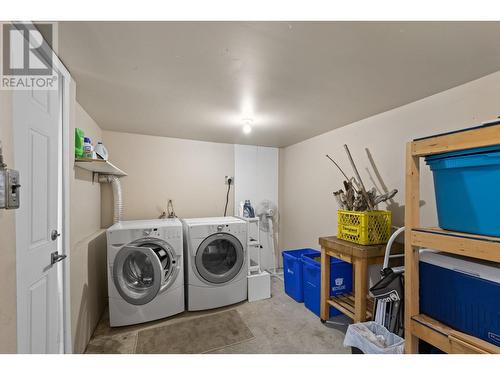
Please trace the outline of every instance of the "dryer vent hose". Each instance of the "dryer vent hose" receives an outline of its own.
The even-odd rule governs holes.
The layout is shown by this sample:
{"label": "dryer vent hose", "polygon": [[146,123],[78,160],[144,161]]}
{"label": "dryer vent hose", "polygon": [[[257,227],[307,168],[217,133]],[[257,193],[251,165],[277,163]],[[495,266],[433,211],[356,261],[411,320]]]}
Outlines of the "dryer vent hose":
{"label": "dryer vent hose", "polygon": [[122,221],[123,215],[123,205],[121,184],[119,178],[113,175],[99,175],[99,183],[110,183],[112,187],[114,204],[113,217],[113,223],[117,223]]}

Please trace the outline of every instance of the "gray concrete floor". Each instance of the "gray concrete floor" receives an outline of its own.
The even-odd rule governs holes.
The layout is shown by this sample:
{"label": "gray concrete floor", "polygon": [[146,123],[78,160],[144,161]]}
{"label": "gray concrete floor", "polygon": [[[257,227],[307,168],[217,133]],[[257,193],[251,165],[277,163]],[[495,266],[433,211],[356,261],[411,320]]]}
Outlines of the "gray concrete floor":
{"label": "gray concrete floor", "polygon": [[284,293],[282,280],[272,279],[272,298],[250,303],[246,302],[222,308],[200,312],[187,312],[165,319],[133,326],[114,328],[109,328],[109,320],[107,312],[103,315],[87,348],[87,353],[135,353],[138,332],[153,327],[167,325],[201,316],[231,309],[236,309],[255,337],[254,339],[217,350],[210,353],[231,354],[284,354],[317,353],[343,354],[351,352],[342,346],[345,330],[350,320],[343,316],[334,318],[335,324],[322,324],[317,316],[311,312],[302,304],[296,302]]}

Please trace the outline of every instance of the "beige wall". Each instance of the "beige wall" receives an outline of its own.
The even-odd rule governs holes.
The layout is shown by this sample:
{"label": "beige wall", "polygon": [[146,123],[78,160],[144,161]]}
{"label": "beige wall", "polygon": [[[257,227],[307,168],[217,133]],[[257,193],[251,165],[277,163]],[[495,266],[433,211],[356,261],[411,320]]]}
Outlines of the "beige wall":
{"label": "beige wall", "polygon": [[[404,169],[405,143],[415,138],[468,127],[496,117],[500,114],[500,71],[491,75],[424,99],[346,126],[280,150],[280,201],[281,217],[280,248],[318,247],[318,236],[333,235],[337,232],[336,204],[331,193],[341,187],[342,178],[331,162],[325,158],[325,154],[330,154],[348,174],[352,176],[352,170],[343,149],[343,144],[348,144],[365,183],[369,187],[376,186],[381,190],[383,185],[390,189],[396,188],[400,191],[389,208],[394,212],[394,224],[402,226],[404,218]],[[433,184],[430,172],[424,163],[422,167],[421,198],[423,225],[437,225]],[[377,178],[380,174],[382,181]]]}
{"label": "beige wall", "polygon": [[[104,131],[103,140],[109,152],[110,161],[130,175],[121,179],[123,190],[125,220],[157,218],[166,208],[167,200],[172,198],[176,214],[181,217],[223,216],[227,185],[224,184],[224,175],[234,176],[234,145],[217,143]],[[112,215],[113,201],[110,186],[102,186],[102,223],[104,228],[112,224]],[[231,189],[227,213],[233,213],[233,193]]]}
{"label": "beige wall", "polygon": [[[16,264],[15,229],[15,210],[0,210],[0,285],[4,286],[0,288],[0,353],[15,353],[17,350],[16,331]],[[10,168],[14,168],[13,159],[12,111],[12,96],[10,92],[6,91],[0,91],[0,141],[2,141],[4,161]]]}
{"label": "beige wall", "polygon": [[[84,351],[91,336],[107,304],[106,253],[106,240],[105,231],[101,230],[100,220],[101,210],[101,188],[98,182],[92,183],[92,173],[75,167],[71,176],[71,205],[70,209],[71,245],[70,263],[71,295],[71,309],[73,352],[80,353]],[[75,100],[75,105],[71,112],[72,122],[72,134],[74,134],[74,127],[79,127],[95,142],[101,139],[102,131],[97,124]],[[75,96],[73,84],[72,96]],[[70,160],[74,160],[73,152]]]}

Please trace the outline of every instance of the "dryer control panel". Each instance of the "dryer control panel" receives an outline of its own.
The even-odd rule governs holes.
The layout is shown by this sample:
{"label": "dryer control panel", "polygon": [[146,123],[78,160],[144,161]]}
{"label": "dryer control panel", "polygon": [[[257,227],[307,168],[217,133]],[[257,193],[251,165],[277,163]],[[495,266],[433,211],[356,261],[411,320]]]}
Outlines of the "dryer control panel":
{"label": "dryer control panel", "polygon": [[220,232],[229,233],[234,235],[238,235],[246,232],[246,223],[243,222],[242,224],[238,223],[224,224],[225,223],[215,224],[211,224],[203,225],[203,224],[191,226],[189,229],[189,233],[191,238],[205,238],[215,233],[222,233]]}

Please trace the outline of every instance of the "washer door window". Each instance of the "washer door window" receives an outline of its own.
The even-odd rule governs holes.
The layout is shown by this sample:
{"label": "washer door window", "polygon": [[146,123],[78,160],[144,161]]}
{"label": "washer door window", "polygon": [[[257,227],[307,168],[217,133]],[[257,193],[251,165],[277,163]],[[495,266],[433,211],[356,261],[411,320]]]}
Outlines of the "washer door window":
{"label": "washer door window", "polygon": [[129,245],[134,246],[149,248],[155,253],[160,262],[162,270],[162,274],[160,292],[164,291],[169,288],[176,278],[180,267],[176,264],[179,257],[175,255],[175,251],[171,245],[163,240],[156,238],[145,238],[134,241]]}
{"label": "washer door window", "polygon": [[244,253],[243,248],[239,240],[230,234],[224,233],[217,233],[206,238],[200,245],[196,254],[195,261],[196,267],[198,272],[206,281],[217,284],[225,283],[233,279],[240,271],[243,265],[244,259]]}
{"label": "washer door window", "polygon": [[118,291],[123,298],[128,302],[135,305],[142,305],[147,303],[154,299],[160,290],[162,282],[162,264],[156,253],[149,247],[134,246],[130,245],[122,248],[115,258],[113,270],[114,281]]}

